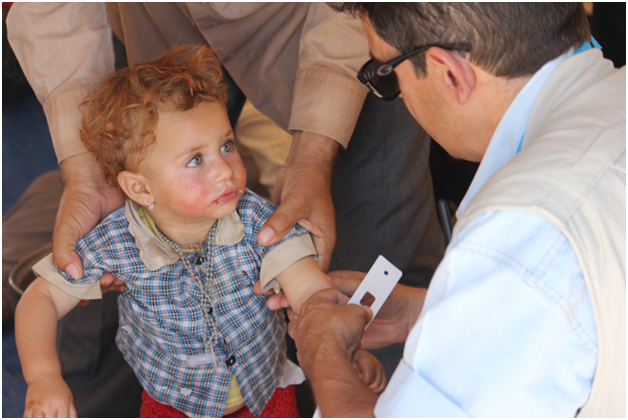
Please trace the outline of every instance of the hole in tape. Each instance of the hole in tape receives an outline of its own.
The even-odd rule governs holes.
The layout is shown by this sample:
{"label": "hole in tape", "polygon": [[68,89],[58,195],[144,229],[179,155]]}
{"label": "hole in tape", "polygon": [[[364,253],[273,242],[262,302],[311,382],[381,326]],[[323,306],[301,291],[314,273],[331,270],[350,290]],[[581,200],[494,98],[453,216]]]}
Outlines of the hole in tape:
{"label": "hole in tape", "polygon": [[371,307],[375,301],[375,297],[370,293],[367,291],[360,301],[360,304],[364,306]]}

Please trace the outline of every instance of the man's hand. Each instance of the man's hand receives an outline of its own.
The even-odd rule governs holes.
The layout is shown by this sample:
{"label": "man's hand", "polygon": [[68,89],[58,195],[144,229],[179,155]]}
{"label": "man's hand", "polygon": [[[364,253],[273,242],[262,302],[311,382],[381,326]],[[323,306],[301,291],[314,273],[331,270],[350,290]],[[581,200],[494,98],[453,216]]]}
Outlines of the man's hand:
{"label": "man's hand", "polygon": [[85,152],[65,159],[60,165],[64,184],[64,189],[57,216],[53,236],[53,259],[55,264],[74,277],[80,279],[83,275],[83,266],[80,258],[76,253],[77,242],[99,223],[106,216],[124,204],[123,194],[117,189],[107,184],[100,165],[90,152]]}
{"label": "man's hand", "polygon": [[283,168],[279,171],[272,198],[279,206],[260,230],[257,238],[259,243],[266,246],[276,242],[285,236],[297,222],[312,234],[318,256],[317,263],[323,272],[327,272],[336,240],[335,213],[331,197],[331,175],[339,144],[333,140],[310,132],[295,132],[290,153]]}
{"label": "man's hand", "polygon": [[325,289],[311,296],[301,308],[301,315],[295,319],[292,311],[287,311],[293,315],[287,330],[295,340],[298,360],[312,386],[313,391],[323,417],[372,417],[377,397],[364,383],[354,368],[353,357],[365,328],[373,313],[369,308],[356,305],[346,305],[349,299],[334,289]]}
{"label": "man's hand", "polygon": [[[421,311],[427,290],[422,288],[417,288],[401,285],[397,285],[392,292],[363,336],[361,346],[367,349],[381,348],[396,343],[405,342],[410,330],[416,322]],[[334,288],[347,296],[351,297],[366,275],[366,273],[353,271],[334,271],[328,273],[328,279]],[[272,311],[290,307],[289,303],[283,291],[277,294],[270,291],[265,293],[268,297],[266,304]],[[255,293],[261,294],[261,287],[258,280],[253,287]],[[288,309],[289,319],[296,319],[295,314]],[[364,302],[367,306],[373,302]]]}
{"label": "man's hand", "polygon": [[[363,336],[361,343],[362,347],[369,349],[379,348],[396,343],[405,342],[410,330],[417,320],[422,308],[427,289],[415,288],[402,285],[397,285],[392,292]],[[335,271],[328,273],[333,287],[347,296],[351,297],[367,273],[351,271]]]}
{"label": "man's hand", "polygon": [[382,364],[374,355],[363,349],[359,349],[354,352],[352,362],[355,369],[363,383],[374,393],[379,393],[385,389],[387,382],[385,371]]}
{"label": "man's hand", "polygon": [[325,289],[311,296],[301,307],[301,315],[289,323],[288,332],[294,340],[298,350],[297,355],[301,366],[307,374],[311,367],[324,365],[328,357],[341,357],[351,362],[354,352],[358,346],[366,325],[370,320],[372,313],[369,308],[356,305],[346,305],[349,299],[344,295],[333,289]]}
{"label": "man's hand", "polygon": [[56,373],[40,374],[37,379],[29,383],[26,395],[24,418],[77,418],[77,413],[73,403],[73,398],[72,393],[60,374]]}

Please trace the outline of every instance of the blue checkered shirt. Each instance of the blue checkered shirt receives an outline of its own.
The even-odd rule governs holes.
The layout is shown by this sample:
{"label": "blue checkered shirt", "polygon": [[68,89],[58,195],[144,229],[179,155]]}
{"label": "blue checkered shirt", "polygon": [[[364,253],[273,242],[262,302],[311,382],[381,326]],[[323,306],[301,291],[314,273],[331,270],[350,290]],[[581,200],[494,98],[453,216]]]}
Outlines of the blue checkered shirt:
{"label": "blue checkered shirt", "polygon": [[[215,321],[216,331],[218,371],[214,373],[211,363],[190,369],[185,362],[187,356],[204,353],[205,349],[202,339],[206,325],[201,307],[203,300],[202,291],[197,283],[192,281],[181,260],[163,266],[151,272],[142,261],[135,238],[129,231],[129,223],[122,208],[114,212],[78,243],[77,249],[85,268],[84,277],[78,281],[60,270],[68,283],[83,284],[96,282],[107,271],[126,283],[126,290],[118,300],[120,322],[116,342],[146,391],[157,401],[170,405],[192,417],[221,417],[231,376],[236,378],[246,405],[254,416],[259,416],[274,392],[286,362],[285,333],[285,319],[282,311],[270,311],[265,304],[265,298],[254,293],[252,286],[259,278],[262,259],[277,245],[261,246],[256,239],[257,232],[274,210],[274,205],[247,190],[240,200],[236,210],[244,226],[244,238],[235,244],[223,245],[216,244],[213,273],[214,285],[212,316]],[[295,226],[281,242],[309,233],[302,228]],[[195,265],[199,256],[206,256],[206,246],[202,252],[183,256]]]}

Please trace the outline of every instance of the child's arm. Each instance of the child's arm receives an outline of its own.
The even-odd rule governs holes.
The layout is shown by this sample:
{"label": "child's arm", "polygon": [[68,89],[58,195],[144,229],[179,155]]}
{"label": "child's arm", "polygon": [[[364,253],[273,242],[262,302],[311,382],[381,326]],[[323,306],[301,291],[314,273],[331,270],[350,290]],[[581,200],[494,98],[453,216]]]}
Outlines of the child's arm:
{"label": "child's arm", "polygon": [[[299,260],[293,264],[276,277],[293,311],[298,315],[300,314],[301,306],[311,296],[320,290],[332,287],[326,275],[321,271],[313,257],[310,256]],[[383,366],[375,356],[365,350],[359,349],[355,351],[352,361],[353,366],[363,382],[372,392],[377,393],[381,392],[386,387],[387,381]]]}
{"label": "child's arm", "polygon": [[313,256],[308,256],[297,261],[276,277],[289,302],[291,307],[297,315],[300,314],[300,310],[303,303],[311,296],[322,289],[331,288],[331,285],[328,280],[326,275],[321,271]]}
{"label": "child's arm", "polygon": [[28,288],[17,305],[15,319],[15,328],[16,342],[24,377],[28,387],[26,397],[24,417],[76,417],[76,413],[71,392],[61,375],[61,368],[56,349],[57,321],[78,304],[79,299],[66,294],[58,288],[42,278],[37,278]]}

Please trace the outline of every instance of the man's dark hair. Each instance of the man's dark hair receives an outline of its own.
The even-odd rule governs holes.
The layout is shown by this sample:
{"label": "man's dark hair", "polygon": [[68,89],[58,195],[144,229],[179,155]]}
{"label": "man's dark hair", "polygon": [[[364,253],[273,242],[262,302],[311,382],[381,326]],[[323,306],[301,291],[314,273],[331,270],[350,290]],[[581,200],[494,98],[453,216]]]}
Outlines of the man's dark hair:
{"label": "man's dark hair", "polygon": [[[469,61],[496,76],[512,78],[533,74],[546,63],[590,39],[590,28],[582,3],[527,3],[349,3],[335,4],[338,10],[368,18],[380,38],[402,53],[407,53],[418,47],[433,44],[471,45],[471,52],[463,54]],[[420,54],[411,58],[420,75],[425,74],[425,54]]]}

